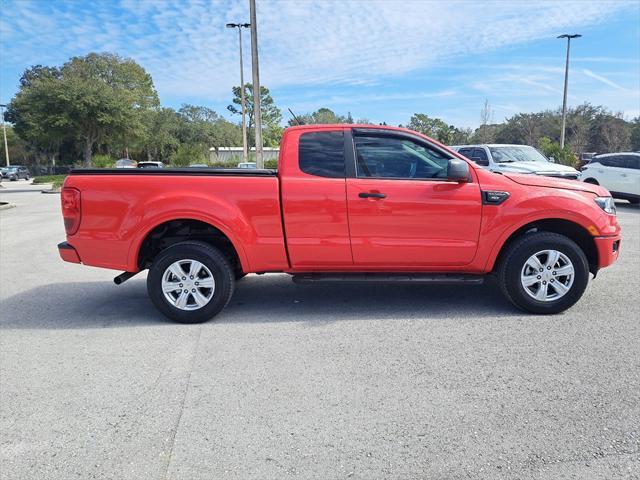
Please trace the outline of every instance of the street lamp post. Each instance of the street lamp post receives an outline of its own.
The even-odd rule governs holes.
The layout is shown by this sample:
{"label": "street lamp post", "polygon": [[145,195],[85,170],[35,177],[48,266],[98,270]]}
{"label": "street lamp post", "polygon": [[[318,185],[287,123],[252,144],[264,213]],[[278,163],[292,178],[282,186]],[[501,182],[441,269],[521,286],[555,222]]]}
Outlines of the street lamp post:
{"label": "street lamp post", "polygon": [[564,91],[563,96],[562,119],[561,133],[560,142],[560,147],[564,149],[565,141],[566,115],[567,103],[568,74],[569,70],[570,43],[572,38],[578,38],[583,35],[577,34],[564,34],[557,37],[558,38],[566,38],[567,40],[566,64],[565,68]]}
{"label": "street lamp post", "polygon": [[4,118],[4,108],[6,108],[6,104],[0,104],[0,116],[2,120],[3,131],[4,139],[4,144],[6,163],[6,167],[10,166],[10,161],[9,157],[8,146],[6,130],[6,126]]}
{"label": "street lamp post", "polygon": [[243,153],[243,162],[248,162],[248,147],[247,142],[246,119],[245,85],[244,81],[243,70],[242,38],[242,28],[246,28],[251,27],[249,23],[230,23],[226,24],[227,28],[238,28],[239,47],[240,67],[240,82],[241,98],[242,120]]}
{"label": "street lamp post", "polygon": [[255,137],[256,158],[257,168],[264,168],[263,155],[262,129],[260,91],[259,70],[257,38],[257,31],[256,8],[255,0],[249,0],[250,8],[251,36],[252,68],[254,107]]}

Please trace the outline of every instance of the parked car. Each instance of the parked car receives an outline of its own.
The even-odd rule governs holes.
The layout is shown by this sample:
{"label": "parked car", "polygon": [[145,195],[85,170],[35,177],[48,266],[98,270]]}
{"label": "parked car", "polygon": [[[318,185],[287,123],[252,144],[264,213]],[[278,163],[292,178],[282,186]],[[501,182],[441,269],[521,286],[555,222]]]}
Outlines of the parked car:
{"label": "parked car", "polygon": [[113,280],[119,284],[146,268],[149,297],[161,313],[180,323],[204,322],[220,312],[230,301],[236,280],[248,273],[287,272],[297,282],[388,282],[477,284],[494,274],[506,298],[521,309],[536,313],[558,313],[570,307],[582,296],[591,274],[612,264],[618,258],[621,236],[613,200],[605,187],[575,181],[506,172],[498,175],[419,133],[391,126],[308,125],[286,128],[282,140],[279,170],[261,169],[119,169],[72,170],[60,194],[67,240],[57,246],[64,261],[125,271]]}
{"label": "parked car", "polygon": [[493,144],[453,146],[451,148],[480,165],[485,167],[494,172],[528,173],[568,179],[578,179],[579,171],[572,167],[559,164],[552,162],[535,148],[525,145]]}
{"label": "parked car", "polygon": [[2,177],[10,180],[11,181],[16,181],[21,179],[30,180],[30,172],[27,167],[16,165],[11,166],[2,168]]}
{"label": "parked car", "polygon": [[240,162],[242,163],[238,163],[237,168],[246,169],[255,169],[257,168],[257,164],[254,162]]}
{"label": "parked car", "polygon": [[163,162],[157,161],[141,161],[137,163],[137,168],[163,168],[164,166]]}
{"label": "parked car", "polygon": [[631,204],[636,204],[640,203],[640,153],[630,152],[622,152],[597,155],[592,158],[588,164],[583,167],[579,178],[585,182],[597,185],[601,185],[608,189],[613,197],[628,200]]}
{"label": "parked car", "polygon": [[210,166],[207,164],[192,164],[188,166],[194,168],[207,168]]}
{"label": "parked car", "polygon": [[116,168],[136,168],[137,164],[137,162],[128,158],[120,158],[122,159],[118,159],[115,163]]}

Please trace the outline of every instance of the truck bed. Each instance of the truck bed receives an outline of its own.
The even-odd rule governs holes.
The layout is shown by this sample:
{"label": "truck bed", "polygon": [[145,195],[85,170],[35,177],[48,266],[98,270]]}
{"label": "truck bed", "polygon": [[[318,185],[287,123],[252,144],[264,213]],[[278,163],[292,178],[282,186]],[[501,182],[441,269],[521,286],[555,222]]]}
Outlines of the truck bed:
{"label": "truck bed", "polygon": [[190,176],[246,176],[250,177],[277,176],[277,171],[272,169],[252,169],[228,168],[186,167],[184,168],[121,168],[99,169],[91,169],[87,168],[73,169],[70,172],[71,175],[130,175],[181,176],[185,175]]}
{"label": "truck bed", "polygon": [[274,170],[198,168],[144,169],[74,169],[66,179],[64,187],[79,190],[82,213],[79,231],[67,238],[69,244],[75,248],[83,264],[128,271],[141,269],[139,251],[147,235],[168,222],[184,220],[196,221],[215,227],[229,239],[237,252],[244,272],[282,270],[288,267],[283,235],[278,177]]}

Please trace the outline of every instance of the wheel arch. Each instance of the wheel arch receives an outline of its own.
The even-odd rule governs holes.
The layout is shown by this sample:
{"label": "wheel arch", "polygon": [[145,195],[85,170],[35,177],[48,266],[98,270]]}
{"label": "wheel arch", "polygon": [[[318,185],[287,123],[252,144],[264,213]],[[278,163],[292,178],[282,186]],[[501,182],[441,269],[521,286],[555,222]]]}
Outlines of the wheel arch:
{"label": "wheel arch", "polygon": [[236,271],[243,272],[249,271],[249,264],[244,251],[239,241],[225,228],[208,219],[191,216],[178,216],[171,218],[165,218],[152,223],[140,235],[132,246],[129,255],[129,264],[137,271],[148,267],[153,259],[159,252],[172,245],[188,240],[195,240],[204,242],[217,248],[227,256]]}
{"label": "wheel arch", "polygon": [[524,235],[535,232],[543,231],[557,233],[563,235],[572,240],[581,248],[587,258],[589,265],[589,271],[595,274],[598,269],[598,251],[592,234],[582,225],[574,221],[561,218],[546,218],[531,221],[515,229],[507,238],[502,241],[497,249],[497,255],[492,255],[487,266],[487,271],[493,271],[499,264],[504,254],[512,243]]}

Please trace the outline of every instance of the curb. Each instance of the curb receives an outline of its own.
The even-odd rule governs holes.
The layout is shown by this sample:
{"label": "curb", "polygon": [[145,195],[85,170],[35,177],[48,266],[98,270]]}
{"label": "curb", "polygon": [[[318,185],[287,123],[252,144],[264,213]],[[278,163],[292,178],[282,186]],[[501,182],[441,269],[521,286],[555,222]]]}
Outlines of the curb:
{"label": "curb", "polygon": [[59,194],[61,193],[60,190],[55,190],[51,189],[53,190],[41,190],[41,193],[44,194]]}

